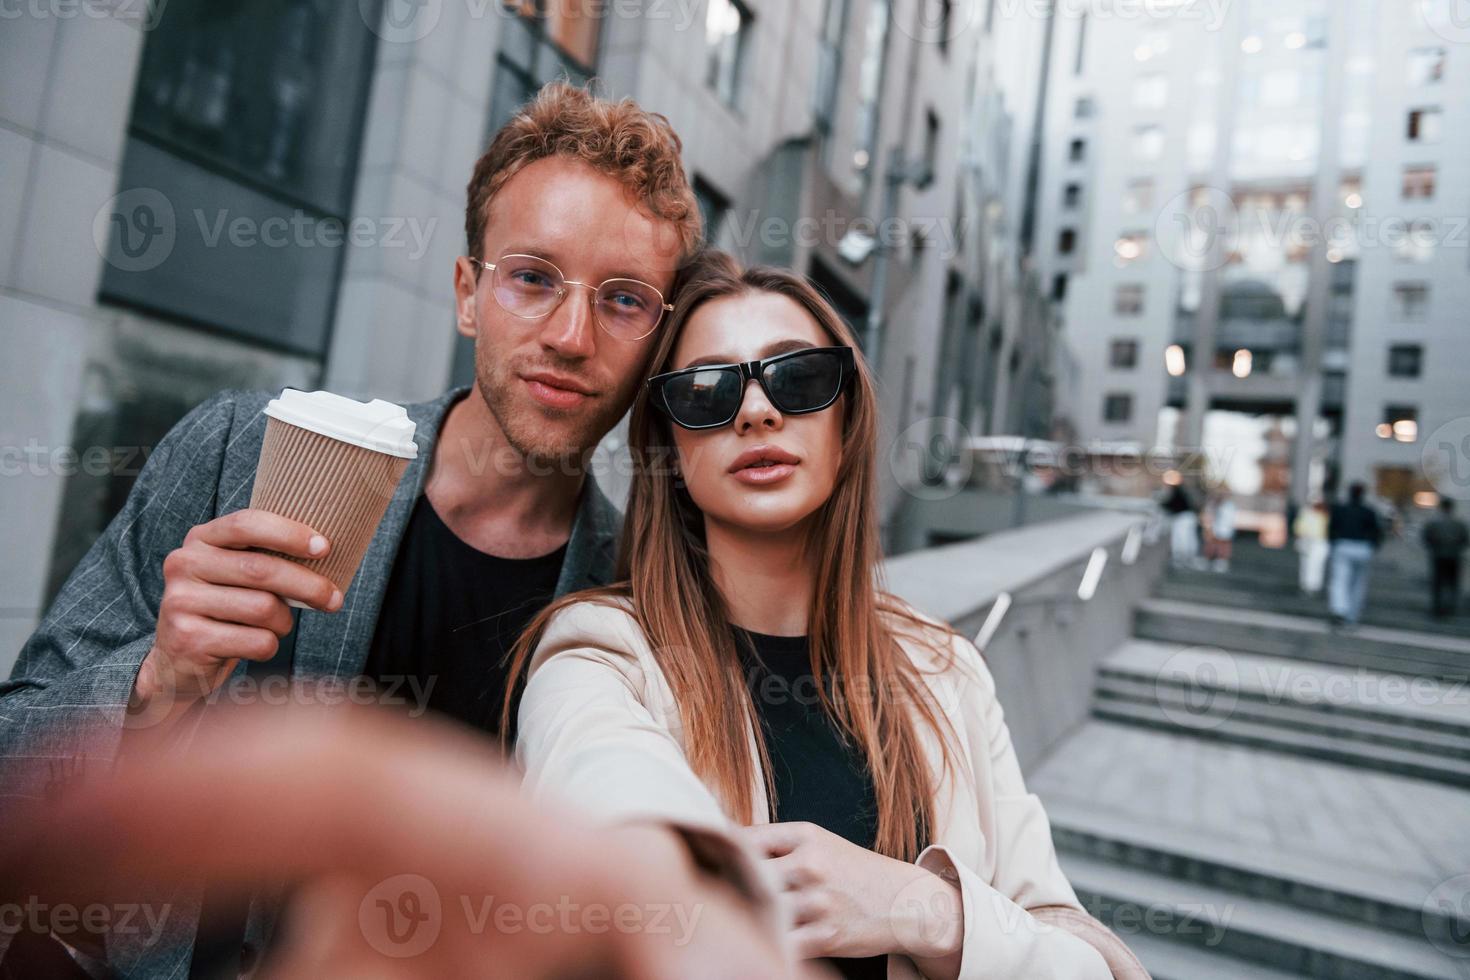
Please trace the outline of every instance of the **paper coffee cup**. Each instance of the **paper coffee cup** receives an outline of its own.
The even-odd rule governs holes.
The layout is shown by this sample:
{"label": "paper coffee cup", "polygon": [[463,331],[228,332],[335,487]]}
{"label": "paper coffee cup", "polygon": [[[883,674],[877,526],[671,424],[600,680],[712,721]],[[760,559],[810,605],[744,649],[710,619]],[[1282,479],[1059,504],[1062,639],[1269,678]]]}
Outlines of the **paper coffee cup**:
{"label": "paper coffee cup", "polygon": [[[325,391],[305,392],[287,388],[263,410],[268,420],[249,506],[293,519],[311,527],[329,540],[331,549],[323,559],[307,559],[281,555],[332,580],[345,595],[410,461],[416,458],[415,425],[401,406],[382,400],[360,402]],[[286,602],[299,608],[309,607],[290,598]]]}

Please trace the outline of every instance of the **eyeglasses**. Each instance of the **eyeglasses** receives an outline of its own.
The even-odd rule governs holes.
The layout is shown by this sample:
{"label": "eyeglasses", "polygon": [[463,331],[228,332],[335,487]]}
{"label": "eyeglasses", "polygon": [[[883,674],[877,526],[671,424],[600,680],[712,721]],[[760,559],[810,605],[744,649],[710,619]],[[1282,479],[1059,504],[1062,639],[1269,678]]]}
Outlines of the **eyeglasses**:
{"label": "eyeglasses", "polygon": [[666,312],[673,309],[657,288],[638,280],[622,278],[609,279],[594,287],[589,284],[566,279],[559,268],[549,261],[532,255],[509,254],[494,263],[470,258],[471,262],[493,272],[492,291],[498,304],[508,313],[523,319],[539,319],[548,316],[558,308],[567,295],[569,286],[581,286],[593,291],[592,307],[595,321],[606,332],[618,340],[634,341],[644,338],[655,330]]}
{"label": "eyeglasses", "polygon": [[717,428],[732,423],[741,409],[748,381],[756,380],[774,407],[786,416],[815,413],[832,405],[855,374],[855,355],[850,347],[807,348],[755,361],[730,364],[701,365],[654,376],[648,380],[652,403],[682,428],[694,430]]}

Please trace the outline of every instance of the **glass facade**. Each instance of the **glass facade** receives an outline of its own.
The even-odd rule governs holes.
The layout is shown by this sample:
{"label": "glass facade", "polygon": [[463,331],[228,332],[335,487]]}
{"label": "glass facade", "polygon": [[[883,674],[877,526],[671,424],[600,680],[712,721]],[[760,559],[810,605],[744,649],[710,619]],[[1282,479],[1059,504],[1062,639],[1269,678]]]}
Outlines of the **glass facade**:
{"label": "glass facade", "polygon": [[249,5],[172,0],[148,36],[138,76],[116,204],[106,234],[107,258],[101,288],[102,299],[308,356],[322,357],[327,345],[376,42],[358,5],[322,0],[275,0]]}

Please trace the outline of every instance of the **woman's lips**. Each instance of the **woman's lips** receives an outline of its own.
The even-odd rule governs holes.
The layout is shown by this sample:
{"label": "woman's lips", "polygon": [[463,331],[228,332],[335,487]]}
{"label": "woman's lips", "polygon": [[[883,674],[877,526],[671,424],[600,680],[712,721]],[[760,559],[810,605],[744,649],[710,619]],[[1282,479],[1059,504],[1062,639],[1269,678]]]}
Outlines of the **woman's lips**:
{"label": "woman's lips", "polygon": [[784,463],[773,463],[769,464],[749,466],[735,470],[731,475],[738,480],[747,484],[760,486],[773,484],[784,480],[793,475],[798,464]]}

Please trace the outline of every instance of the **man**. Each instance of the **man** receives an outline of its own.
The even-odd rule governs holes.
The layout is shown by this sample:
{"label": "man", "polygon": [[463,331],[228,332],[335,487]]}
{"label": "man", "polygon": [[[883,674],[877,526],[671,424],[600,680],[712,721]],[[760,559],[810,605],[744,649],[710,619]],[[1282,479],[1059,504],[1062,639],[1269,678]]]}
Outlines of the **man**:
{"label": "man", "polygon": [[1470,531],[1464,522],[1454,517],[1455,504],[1452,499],[1442,498],[1439,505],[1440,515],[1425,526],[1422,533],[1422,540],[1430,556],[1432,611],[1436,619],[1453,615],[1457,610],[1460,592],[1462,554],[1470,543]]}
{"label": "man", "polygon": [[[188,734],[205,699],[248,663],[270,661],[285,641],[292,676],[350,680],[362,674],[423,707],[494,732],[504,686],[501,655],[529,619],[555,595],[605,582],[611,577],[617,514],[584,468],[591,452],[632,403],[679,267],[702,238],[699,211],[680,161],[680,142],[665,120],[626,101],[612,105],[566,84],[552,84],[497,134],[468,182],[467,251],[453,268],[457,330],[475,342],[476,384],[409,408],[421,452],[407,471],[350,589],[343,596],[323,577],[267,552],[316,557],[332,547],[309,527],[247,507],[262,437],[267,393],[224,392],[192,411],[157,446],[121,512],[74,570],[0,690],[0,778],[8,802],[49,797],[89,760],[109,765],[128,727]],[[188,942],[144,948],[113,935],[106,954],[119,975],[181,975]],[[256,915],[250,922],[248,947],[270,930]],[[78,761],[73,747],[84,728],[91,753]],[[28,761],[55,757],[48,781]],[[287,598],[311,607],[294,617]]]}
{"label": "man", "polygon": [[1366,490],[1364,483],[1356,482],[1350,486],[1348,502],[1333,506],[1329,520],[1328,537],[1332,547],[1332,570],[1329,591],[1329,603],[1334,625],[1356,625],[1360,619],[1367,592],[1371,561],[1383,534],[1378,514],[1364,502]]}

